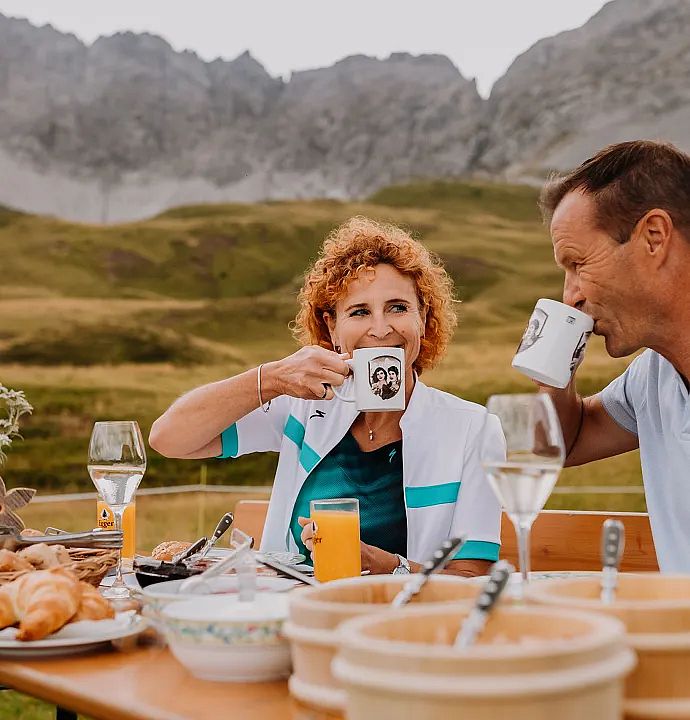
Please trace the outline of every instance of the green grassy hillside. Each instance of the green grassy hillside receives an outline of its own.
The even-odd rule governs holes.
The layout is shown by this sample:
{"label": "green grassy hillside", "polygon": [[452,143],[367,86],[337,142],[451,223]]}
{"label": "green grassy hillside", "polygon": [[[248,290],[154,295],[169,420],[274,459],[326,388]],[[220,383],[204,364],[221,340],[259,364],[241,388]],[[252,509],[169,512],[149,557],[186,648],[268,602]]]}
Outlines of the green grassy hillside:
{"label": "green grassy hillside", "polygon": [[[91,488],[84,465],[90,427],[95,419],[137,417],[145,433],[153,420],[176,396],[190,387],[287,354],[296,347],[288,329],[304,267],[313,259],[327,231],[352,215],[362,214],[406,226],[442,258],[457,284],[461,322],[446,361],[424,380],[482,403],[490,393],[532,389],[531,383],[510,369],[511,357],[536,297],[560,297],[562,279],[536,208],[536,191],[530,188],[476,183],[435,182],[388,188],[360,204],[324,201],[192,206],[174,209],[147,221],[107,227],[74,224],[0,209],[0,381],[25,390],[37,409],[25,426],[25,440],[15,443],[3,472],[9,485],[25,484],[56,489]],[[563,473],[562,484],[640,484],[638,461],[634,455]],[[274,458],[252,457],[229,463],[208,462],[209,482],[271,483]],[[591,393],[624,369],[626,362],[610,360],[595,339],[580,374],[582,389]],[[162,460],[153,453],[145,484],[168,484],[197,481],[200,463]],[[626,509],[640,506],[642,499],[632,496]],[[583,504],[582,498],[568,498],[569,504]]]}

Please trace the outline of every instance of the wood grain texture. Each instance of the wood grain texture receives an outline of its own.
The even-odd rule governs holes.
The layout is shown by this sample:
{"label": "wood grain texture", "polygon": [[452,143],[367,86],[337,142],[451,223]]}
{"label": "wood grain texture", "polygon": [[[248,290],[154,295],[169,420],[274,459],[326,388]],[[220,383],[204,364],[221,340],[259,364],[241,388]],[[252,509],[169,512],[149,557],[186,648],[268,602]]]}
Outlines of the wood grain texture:
{"label": "wood grain texture", "polygon": [[247,720],[270,720],[290,717],[290,702],[286,681],[263,683],[225,683],[197,680],[164,648],[141,648],[126,652],[111,651],[80,656],[38,660],[0,660],[0,684],[98,720],[217,720],[233,716]]}
{"label": "wood grain texture", "polygon": [[[601,530],[603,522],[609,518],[621,520],[625,527],[625,547],[621,565],[621,571],[659,571],[648,516],[644,513],[608,513],[577,511],[542,511],[536,520],[532,529],[531,554],[532,571],[580,570],[601,570]],[[504,513],[502,520],[502,540],[501,557],[517,564],[517,545],[516,534],[511,522]]]}

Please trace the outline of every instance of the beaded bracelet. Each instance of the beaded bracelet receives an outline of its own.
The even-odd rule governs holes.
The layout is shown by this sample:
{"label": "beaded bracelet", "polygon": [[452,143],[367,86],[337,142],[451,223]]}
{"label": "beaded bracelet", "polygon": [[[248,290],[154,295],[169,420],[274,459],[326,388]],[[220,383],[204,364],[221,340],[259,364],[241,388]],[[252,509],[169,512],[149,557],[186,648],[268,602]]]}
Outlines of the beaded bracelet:
{"label": "beaded bracelet", "polygon": [[270,410],[271,401],[269,400],[265,407],[262,399],[261,386],[261,370],[263,366],[263,363],[258,366],[257,371],[257,386],[259,405],[265,414]]}

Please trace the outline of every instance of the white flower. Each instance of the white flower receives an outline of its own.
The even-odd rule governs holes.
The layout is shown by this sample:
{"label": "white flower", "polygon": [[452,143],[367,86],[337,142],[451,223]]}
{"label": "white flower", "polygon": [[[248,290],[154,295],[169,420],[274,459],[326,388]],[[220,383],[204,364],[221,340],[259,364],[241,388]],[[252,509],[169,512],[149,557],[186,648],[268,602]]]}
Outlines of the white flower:
{"label": "white flower", "polygon": [[0,412],[3,408],[6,414],[6,418],[0,418],[0,465],[7,458],[2,449],[10,446],[14,437],[19,437],[19,420],[23,415],[31,413],[33,409],[26,399],[23,392],[11,390],[0,384]]}

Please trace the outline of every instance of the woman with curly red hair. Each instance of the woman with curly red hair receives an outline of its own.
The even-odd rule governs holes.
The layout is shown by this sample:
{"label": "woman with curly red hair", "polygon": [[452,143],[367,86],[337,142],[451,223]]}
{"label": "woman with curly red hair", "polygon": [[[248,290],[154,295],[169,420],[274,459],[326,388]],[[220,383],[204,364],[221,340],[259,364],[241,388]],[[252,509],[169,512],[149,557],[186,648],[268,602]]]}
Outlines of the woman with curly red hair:
{"label": "woman with curly red hair", "polygon": [[[498,557],[500,538],[500,508],[484,477],[480,461],[487,456],[503,456],[505,445],[499,423],[485,408],[424,385],[419,377],[443,358],[457,321],[453,306],[452,282],[439,260],[401,228],[356,216],[329,234],[317,259],[305,275],[294,330],[303,347],[286,358],[266,363],[237,376],[197,388],[176,401],[153,425],[149,444],[164,455],[183,458],[234,457],[250,452],[275,451],[280,453],[261,549],[310,552],[312,529],[308,516],[311,499],[357,497],[360,502],[362,568],[373,573],[412,572],[447,538],[464,534],[468,539],[445,572],[466,575],[483,574]],[[398,347],[404,349],[405,410],[365,413],[334,396],[333,387],[341,386],[351,371],[346,361],[357,348]]]}

